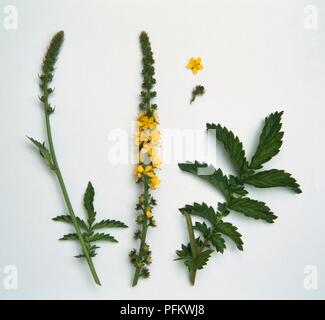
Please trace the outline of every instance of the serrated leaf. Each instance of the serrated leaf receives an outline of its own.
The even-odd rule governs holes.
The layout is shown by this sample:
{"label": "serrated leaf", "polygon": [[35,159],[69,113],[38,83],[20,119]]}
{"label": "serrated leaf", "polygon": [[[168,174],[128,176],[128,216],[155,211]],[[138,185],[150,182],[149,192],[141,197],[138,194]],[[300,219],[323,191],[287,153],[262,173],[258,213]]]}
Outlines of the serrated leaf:
{"label": "serrated leaf", "polygon": [[[53,221],[62,222],[66,223],[73,224],[71,217],[68,215],[61,215],[52,219]],[[86,224],[81,218],[77,217],[76,218],[76,219],[78,223],[80,228],[84,230],[88,230],[88,228]]]}
{"label": "serrated leaf", "polygon": [[[91,258],[95,257],[97,255],[96,250],[100,248],[100,247],[95,245],[91,245],[89,249],[89,254]],[[85,255],[84,254],[80,254],[76,256],[74,257],[76,258],[85,258]]]}
{"label": "serrated leaf", "polygon": [[281,132],[281,126],[282,128],[281,119],[283,112],[275,112],[265,118],[264,126],[260,137],[258,146],[249,166],[249,168],[254,169],[260,169],[264,163],[268,161],[278,153],[282,144],[283,132]]}
{"label": "serrated leaf", "polygon": [[127,228],[127,225],[122,222],[117,220],[107,219],[94,224],[92,228],[93,230],[97,229],[106,228]]}
{"label": "serrated leaf", "polygon": [[274,169],[263,171],[254,174],[245,178],[244,182],[259,188],[280,187],[288,187],[297,193],[301,193],[302,192],[299,185],[295,179],[291,175],[291,174],[286,172],[282,170]]}
{"label": "serrated leaf", "polygon": [[187,214],[198,216],[207,220],[213,225],[215,225],[217,221],[218,217],[218,216],[214,209],[210,206],[210,207],[205,204],[206,203],[198,204],[200,203],[195,203],[192,205],[187,205],[184,207],[179,209],[179,210],[182,214],[189,213]]}
{"label": "serrated leaf", "polygon": [[226,202],[222,203],[219,202],[218,205],[218,210],[222,216],[227,216],[229,213],[230,212],[227,207],[227,203]]}
{"label": "serrated leaf", "polygon": [[227,200],[230,196],[229,191],[229,186],[228,179],[219,168],[217,171],[212,165],[209,166],[205,163],[200,163],[196,161],[193,163],[189,162],[183,163],[179,163],[178,165],[181,170],[191,173],[208,182],[212,185],[224,195]]}
{"label": "serrated leaf", "polygon": [[91,182],[88,182],[87,188],[84,197],[84,206],[87,212],[88,216],[88,222],[90,228],[95,221],[96,213],[93,205],[95,192]]}
{"label": "serrated leaf", "polygon": [[229,189],[232,195],[244,196],[248,194],[248,193],[245,189],[243,182],[237,177],[232,175],[230,175],[228,179],[229,183]]}
{"label": "serrated leaf", "polygon": [[89,249],[90,255],[91,257],[95,257],[97,255],[96,250],[100,248],[100,247],[94,244],[92,245],[91,245]]}
{"label": "serrated leaf", "polygon": [[99,233],[95,233],[90,237],[89,238],[89,242],[104,241],[108,241],[117,243],[118,242],[114,237],[109,234]]}
{"label": "serrated leaf", "polygon": [[60,240],[79,240],[78,235],[75,233],[71,233],[69,234],[64,235],[62,238],[58,239]]}
{"label": "serrated leaf", "polygon": [[222,236],[218,233],[213,233],[210,238],[210,241],[214,247],[215,247],[217,252],[219,252],[223,253],[226,248],[225,241]]}
{"label": "serrated leaf", "polygon": [[52,169],[54,169],[54,166],[51,154],[50,152],[45,145],[44,141],[43,143],[42,143],[30,137],[26,137],[38,148],[40,154],[42,157],[46,162],[48,166]]}
{"label": "serrated leaf", "polygon": [[231,160],[232,163],[237,171],[237,172],[242,173],[247,167],[247,161],[245,156],[245,152],[243,148],[243,144],[242,143],[237,136],[235,136],[233,132],[224,127],[223,128],[220,124],[216,125],[212,123],[206,125],[208,130],[214,130],[215,134],[217,140],[222,143]]}
{"label": "serrated leaf", "polygon": [[211,231],[211,229],[207,226],[205,222],[201,223],[200,222],[196,222],[195,225],[194,227],[193,225],[193,229],[199,231],[202,235],[204,238],[208,238]]}
{"label": "serrated leaf", "polygon": [[207,263],[211,255],[211,254],[214,250],[209,249],[199,253],[195,258],[192,258],[185,261],[184,263],[188,268],[190,271],[194,271],[202,269]]}
{"label": "serrated leaf", "polygon": [[228,204],[228,208],[237,212],[243,213],[245,216],[250,217],[256,219],[262,219],[270,223],[273,223],[276,218],[277,218],[267,205],[263,202],[255,200],[246,197],[244,198],[232,198]]}
{"label": "serrated leaf", "polygon": [[179,258],[174,259],[175,261],[180,260],[186,259],[191,257],[191,250],[190,245],[189,243],[186,247],[186,245],[182,244],[182,246],[181,250],[177,250],[176,253],[178,257]]}
{"label": "serrated leaf", "polygon": [[231,239],[236,245],[239,250],[243,250],[243,242],[241,238],[243,236],[237,231],[237,227],[228,222],[220,222],[216,225],[215,230],[225,235]]}

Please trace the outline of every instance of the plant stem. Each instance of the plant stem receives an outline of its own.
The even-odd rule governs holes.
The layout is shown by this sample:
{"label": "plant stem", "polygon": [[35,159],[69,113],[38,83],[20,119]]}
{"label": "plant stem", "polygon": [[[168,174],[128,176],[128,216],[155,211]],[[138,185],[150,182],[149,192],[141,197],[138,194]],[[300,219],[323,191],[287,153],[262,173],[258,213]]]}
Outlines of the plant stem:
{"label": "plant stem", "polygon": [[[195,259],[198,254],[198,247],[196,242],[192,224],[192,220],[190,214],[186,213],[185,212],[185,217],[186,219],[189,237],[192,256]],[[197,271],[190,271],[190,280],[193,286],[195,284],[196,272]]]}
{"label": "plant stem", "polygon": [[[142,257],[143,253],[143,246],[145,243],[147,233],[148,225],[146,219],[145,219],[142,226],[142,233],[140,245],[139,252],[139,256]],[[132,284],[133,287],[137,285],[140,274],[141,268],[137,267],[136,267]]]}
{"label": "plant stem", "polygon": [[[85,257],[89,267],[94,280],[96,284],[101,285],[100,281],[97,274],[93,263],[83,237],[71,204],[71,202],[60,170],[56,156],[52,137],[50,121],[49,116],[50,116],[45,107],[45,114],[46,128],[49,147],[54,167],[54,171],[57,177],[64,199],[70,216],[83,251]],[[48,104],[47,100],[45,104]]]}
{"label": "plant stem", "polygon": [[[144,183],[144,200],[143,221],[142,225],[141,238],[139,252],[139,256],[141,259],[144,252],[143,253],[143,248],[146,241],[146,237],[148,228],[148,219],[147,219],[145,211],[148,204],[149,191],[148,184],[148,180],[145,176]],[[140,277],[141,267],[136,267],[132,284],[133,287],[137,285],[139,277]]]}

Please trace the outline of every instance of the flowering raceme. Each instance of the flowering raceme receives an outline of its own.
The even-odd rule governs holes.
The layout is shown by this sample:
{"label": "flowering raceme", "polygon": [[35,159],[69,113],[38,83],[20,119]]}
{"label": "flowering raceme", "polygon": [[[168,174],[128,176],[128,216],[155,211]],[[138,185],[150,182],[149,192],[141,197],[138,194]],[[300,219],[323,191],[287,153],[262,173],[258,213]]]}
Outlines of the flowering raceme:
{"label": "flowering raceme", "polygon": [[143,192],[139,197],[136,209],[141,212],[136,219],[139,229],[134,233],[134,238],[140,240],[140,245],[139,250],[133,249],[129,254],[131,262],[135,266],[135,271],[132,285],[136,286],[140,277],[146,278],[149,277],[149,271],[147,266],[152,263],[151,251],[149,246],[146,242],[147,228],[156,226],[156,222],[153,217],[153,207],[157,204],[156,201],[150,193],[150,190],[156,189],[160,185],[160,180],[157,175],[157,171],[161,165],[158,148],[160,144],[160,133],[158,129],[159,124],[159,120],[156,112],[157,106],[150,101],[156,96],[156,92],[152,90],[155,83],[154,74],[154,62],[149,39],[147,33],[143,32],[140,35],[140,43],[143,56],[143,68],[142,73],[143,79],[141,95],[140,112],[137,117],[137,129],[135,143],[137,147],[138,157],[138,164],[134,171],[136,182],[143,185]]}

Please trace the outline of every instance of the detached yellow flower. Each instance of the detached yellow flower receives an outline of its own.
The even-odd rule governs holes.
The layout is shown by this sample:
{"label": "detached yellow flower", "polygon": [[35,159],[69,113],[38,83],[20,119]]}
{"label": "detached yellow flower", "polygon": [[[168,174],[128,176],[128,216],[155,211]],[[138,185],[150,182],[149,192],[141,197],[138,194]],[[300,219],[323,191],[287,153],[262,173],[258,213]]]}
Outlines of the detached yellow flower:
{"label": "detached yellow flower", "polygon": [[192,57],[191,57],[187,65],[187,68],[192,70],[193,74],[197,74],[198,72],[198,71],[203,69],[203,65],[201,63],[201,59],[202,61],[201,57],[197,57],[196,59]]}

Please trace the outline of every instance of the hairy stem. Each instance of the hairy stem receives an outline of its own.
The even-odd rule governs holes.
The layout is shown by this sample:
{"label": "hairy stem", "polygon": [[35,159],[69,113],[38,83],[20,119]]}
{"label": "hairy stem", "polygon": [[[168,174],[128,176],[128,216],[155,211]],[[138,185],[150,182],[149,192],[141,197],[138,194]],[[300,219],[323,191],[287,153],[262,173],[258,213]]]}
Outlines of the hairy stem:
{"label": "hairy stem", "polygon": [[[185,217],[186,219],[188,232],[190,241],[190,245],[191,249],[192,257],[195,259],[198,254],[198,247],[196,242],[192,224],[192,220],[190,214],[186,213],[185,212]],[[193,286],[195,284],[196,272],[197,271],[190,271],[190,280]]]}
{"label": "hairy stem", "polygon": [[[94,265],[90,256],[89,251],[86,245],[79,226],[77,222],[67,190],[60,170],[56,156],[55,150],[52,137],[50,121],[49,117],[50,117],[49,113],[47,112],[45,107],[45,113],[46,128],[49,147],[52,158],[55,173],[57,177],[64,199],[70,216],[83,251],[85,257],[89,267],[94,280],[96,284],[101,285],[100,281],[96,272]],[[45,106],[49,103],[46,100]]]}
{"label": "hairy stem", "polygon": [[[148,220],[146,216],[145,209],[143,211],[143,221],[142,225],[141,238],[139,250],[139,256],[142,260],[143,252],[143,248],[146,241],[146,237],[148,228]],[[149,192],[148,184],[148,180],[149,179],[145,178],[144,185],[144,208],[146,208],[148,204]],[[140,277],[141,267],[136,267],[133,279],[132,285],[133,287],[137,285],[139,277]]]}

